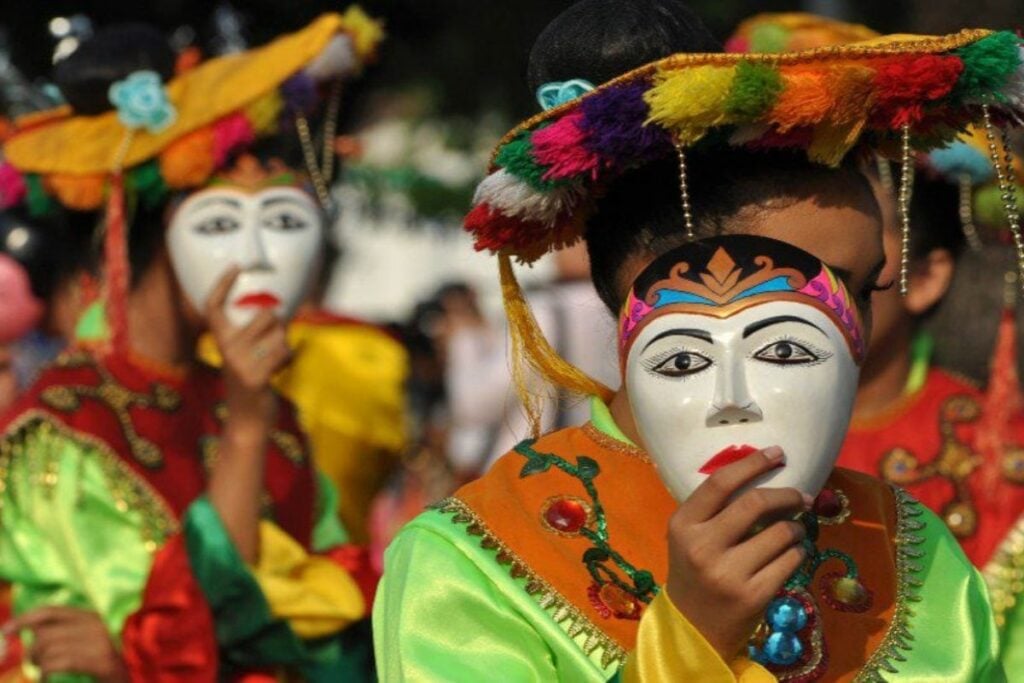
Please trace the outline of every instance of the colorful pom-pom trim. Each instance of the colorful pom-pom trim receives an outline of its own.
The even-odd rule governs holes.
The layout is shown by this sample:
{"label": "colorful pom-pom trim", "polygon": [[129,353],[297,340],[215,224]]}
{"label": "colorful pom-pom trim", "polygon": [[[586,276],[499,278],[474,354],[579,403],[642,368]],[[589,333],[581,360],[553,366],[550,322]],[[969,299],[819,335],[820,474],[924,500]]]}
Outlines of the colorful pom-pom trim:
{"label": "colorful pom-pom trim", "polygon": [[496,148],[490,176],[482,182],[465,227],[475,237],[477,249],[510,255],[526,263],[580,238],[589,196],[620,173],[672,152],[673,141],[688,146],[704,144],[711,130],[724,129],[729,144],[756,149],[779,147],[802,148],[813,162],[836,166],[853,146],[865,138],[881,149],[898,140],[904,123],[910,127],[914,149],[923,151],[950,143],[961,129],[977,118],[983,103],[1010,120],[1024,116],[1024,53],[1020,39],[1014,33],[975,30],[938,38],[898,38],[779,54],[680,54],[649,64],[530,119],[509,133]]}

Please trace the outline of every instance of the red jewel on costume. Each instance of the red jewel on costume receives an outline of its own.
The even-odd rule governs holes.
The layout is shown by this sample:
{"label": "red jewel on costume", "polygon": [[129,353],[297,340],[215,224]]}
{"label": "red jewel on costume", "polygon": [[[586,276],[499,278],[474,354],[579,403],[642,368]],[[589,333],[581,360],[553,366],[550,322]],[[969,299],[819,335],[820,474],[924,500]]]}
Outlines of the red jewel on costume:
{"label": "red jewel on costume", "polygon": [[814,501],[813,510],[818,517],[819,523],[826,525],[840,524],[850,516],[849,500],[841,490],[825,488],[821,491]]}
{"label": "red jewel on costume", "polygon": [[612,618],[636,620],[640,618],[643,608],[639,600],[629,593],[614,584],[609,583],[601,586],[593,583],[588,589],[588,596],[596,611],[604,618]]}
{"label": "red jewel on costume", "polygon": [[542,511],[541,518],[546,527],[559,533],[574,535],[578,533],[587,522],[590,516],[590,508],[586,503],[578,498],[569,496],[560,496],[549,500]]}

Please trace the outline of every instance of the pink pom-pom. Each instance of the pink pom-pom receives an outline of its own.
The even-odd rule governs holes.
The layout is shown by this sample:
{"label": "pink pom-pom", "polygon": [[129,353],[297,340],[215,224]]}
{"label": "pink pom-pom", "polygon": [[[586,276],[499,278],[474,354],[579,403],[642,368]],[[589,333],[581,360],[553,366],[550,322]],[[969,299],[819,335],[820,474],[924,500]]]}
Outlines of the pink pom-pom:
{"label": "pink pom-pom", "polygon": [[248,119],[241,113],[236,113],[225,117],[216,122],[213,127],[213,147],[215,167],[220,169],[226,163],[230,154],[239,147],[250,144],[255,140],[255,134],[253,128]]}
{"label": "pink pom-pom", "polygon": [[44,312],[44,304],[33,295],[28,275],[19,263],[6,254],[0,254],[0,343],[9,343],[22,337],[38,325]]}
{"label": "pink pom-pom", "polygon": [[562,118],[548,127],[538,130],[532,135],[533,155],[538,163],[549,168],[543,176],[545,180],[552,180],[575,177],[585,174],[589,174],[594,177],[600,164],[600,157],[588,149],[585,144],[586,135],[581,127],[583,115],[580,111]]}
{"label": "pink pom-pom", "polygon": [[19,204],[24,200],[27,190],[24,179],[21,174],[15,167],[8,163],[2,163],[0,166],[0,209],[6,209]]}

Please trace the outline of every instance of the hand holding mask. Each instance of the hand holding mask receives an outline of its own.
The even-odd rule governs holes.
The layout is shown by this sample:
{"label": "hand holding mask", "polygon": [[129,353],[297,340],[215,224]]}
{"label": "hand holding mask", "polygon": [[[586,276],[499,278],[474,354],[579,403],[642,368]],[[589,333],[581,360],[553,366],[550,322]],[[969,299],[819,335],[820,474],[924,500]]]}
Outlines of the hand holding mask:
{"label": "hand holding mask", "polygon": [[732,235],[695,241],[662,255],[641,273],[631,290],[620,321],[620,360],[638,430],[667,487],[682,502],[714,471],[759,449],[779,445],[786,454],[785,464],[756,479],[751,486],[792,487],[812,496],[818,494],[830,473],[846,433],[864,351],[864,333],[858,312],[842,281],[821,261],[789,244],[758,236]]}

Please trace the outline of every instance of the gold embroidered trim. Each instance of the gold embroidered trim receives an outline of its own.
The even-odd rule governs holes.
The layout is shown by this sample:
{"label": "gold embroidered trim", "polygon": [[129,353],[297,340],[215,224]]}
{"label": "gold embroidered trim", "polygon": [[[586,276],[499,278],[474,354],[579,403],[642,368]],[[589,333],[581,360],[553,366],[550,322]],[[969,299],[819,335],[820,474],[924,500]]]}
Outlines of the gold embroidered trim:
{"label": "gold embroidered trim", "polygon": [[912,650],[911,618],[915,615],[910,603],[920,601],[918,592],[922,584],[919,574],[924,570],[920,562],[925,553],[917,547],[926,539],[917,533],[925,528],[925,523],[917,519],[923,512],[919,502],[898,486],[890,485],[896,500],[897,534],[895,539],[896,561],[896,606],[894,615],[882,642],[869,658],[865,665],[854,679],[854,683],[884,682],[883,671],[890,674],[898,673],[897,663],[907,661],[904,652]]}
{"label": "gold embroidered trim", "polygon": [[1001,628],[1005,625],[1007,613],[1015,606],[1024,588],[1024,516],[1021,516],[1000,544],[992,557],[982,570],[982,574],[988,586],[997,626]]}
{"label": "gold embroidered trim", "polygon": [[[25,457],[24,441],[32,432],[44,439],[53,436],[63,437],[91,450],[99,456],[97,460],[106,479],[117,509],[122,512],[134,509],[140,512],[143,525],[142,531],[143,541],[148,550],[154,551],[179,529],[177,518],[162,496],[103,441],[92,435],[75,430],[43,411],[32,410],[26,412],[8,426],[0,437],[0,519],[3,512],[3,493],[8,490],[10,465],[15,457]],[[40,485],[52,488],[57,484],[57,460],[48,454],[39,461],[41,473],[38,479]]]}
{"label": "gold embroidered trim", "polygon": [[584,435],[596,443],[600,447],[630,456],[638,459],[646,463],[652,463],[649,455],[641,448],[619,440],[606,434],[600,430],[591,422],[587,422],[581,429]]}
{"label": "gold embroidered trim", "polygon": [[134,392],[123,386],[109,370],[87,353],[81,352],[72,352],[60,356],[54,365],[69,368],[91,368],[99,375],[99,383],[94,385],[56,385],[45,388],[40,395],[40,400],[52,409],[67,413],[77,411],[81,406],[82,399],[92,399],[109,409],[119,424],[132,456],[145,467],[156,468],[162,465],[163,461],[160,447],[137,433],[129,411],[135,407],[148,408],[168,413],[178,410],[182,403],[180,395],[168,386],[157,382],[151,383],[151,393]]}
{"label": "gold embroidered trim", "polygon": [[580,635],[586,635],[586,640],[582,647],[585,654],[591,656],[598,648],[602,649],[601,666],[607,668],[614,663],[624,665],[627,653],[618,643],[602,631],[572,603],[538,575],[495,535],[491,531],[484,521],[464,502],[454,497],[449,497],[432,506],[440,512],[452,515],[451,522],[464,525],[467,533],[480,538],[480,545],[483,549],[496,551],[496,561],[507,568],[513,579],[526,579],[525,591],[545,610],[573,641]]}

